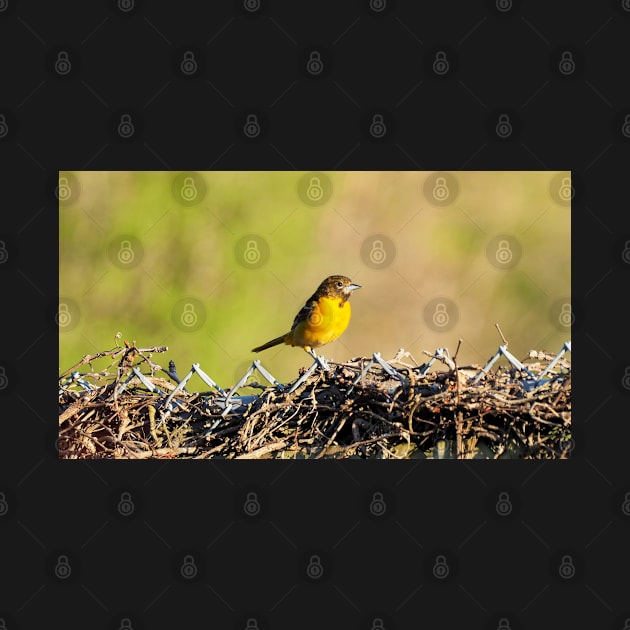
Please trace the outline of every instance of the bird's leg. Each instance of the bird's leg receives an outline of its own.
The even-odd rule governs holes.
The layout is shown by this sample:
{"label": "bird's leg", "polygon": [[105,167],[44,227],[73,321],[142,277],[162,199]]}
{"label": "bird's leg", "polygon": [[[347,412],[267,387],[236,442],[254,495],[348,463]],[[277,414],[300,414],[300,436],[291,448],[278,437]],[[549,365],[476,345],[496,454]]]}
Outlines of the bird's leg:
{"label": "bird's leg", "polygon": [[325,360],[323,356],[318,356],[312,348],[308,347],[309,348],[304,348],[307,353],[309,353],[320,366],[323,370],[329,371],[330,369],[329,365]]}

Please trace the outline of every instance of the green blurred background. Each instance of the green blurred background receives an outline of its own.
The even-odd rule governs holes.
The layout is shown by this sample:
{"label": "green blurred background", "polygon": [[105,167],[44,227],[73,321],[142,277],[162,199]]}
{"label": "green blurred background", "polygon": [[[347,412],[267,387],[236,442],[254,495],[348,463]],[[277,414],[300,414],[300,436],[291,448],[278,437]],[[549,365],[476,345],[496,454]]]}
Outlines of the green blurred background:
{"label": "green blurred background", "polygon": [[[256,357],[283,383],[293,379],[311,360],[301,349],[281,346],[253,355],[251,348],[288,331],[297,311],[327,275],[344,274],[364,287],[352,297],[353,317],[342,338],[318,351],[336,362],[377,352],[390,359],[401,346],[423,363],[422,351],[446,346],[453,353],[462,337],[458,365],[485,362],[501,342],[493,323],[499,322],[514,354],[521,359],[532,348],[556,352],[570,336],[570,172],[289,172],[61,172],[59,181],[60,295],[60,371],[66,370],[84,356],[114,347],[115,333],[143,347],[167,345],[170,351],[153,359],[164,367],[173,358],[182,377],[195,361],[224,388],[234,384]],[[188,389],[204,391],[208,387],[195,378]]]}

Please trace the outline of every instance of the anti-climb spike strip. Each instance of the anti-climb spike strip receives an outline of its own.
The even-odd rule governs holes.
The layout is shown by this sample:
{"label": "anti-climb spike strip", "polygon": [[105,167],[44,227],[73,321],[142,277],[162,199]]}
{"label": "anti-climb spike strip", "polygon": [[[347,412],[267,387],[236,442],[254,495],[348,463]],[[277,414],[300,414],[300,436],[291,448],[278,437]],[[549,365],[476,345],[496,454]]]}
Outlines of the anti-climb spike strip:
{"label": "anti-climb spike strip", "polygon": [[254,360],[253,364],[263,377],[269,382],[282,389],[284,388],[284,385],[278,381],[275,377],[262,366],[260,360]]}
{"label": "anti-climb spike strip", "polygon": [[398,379],[401,383],[405,383],[404,377],[392,366],[387,362],[381,358],[380,352],[374,352],[373,355],[373,359],[380,364],[387,374]]}
{"label": "anti-climb spike strip", "polygon": [[571,352],[571,341],[566,341],[563,345],[562,349],[558,353],[556,356],[549,364],[537,378],[538,381],[541,381],[544,375],[552,369],[566,352]]}
{"label": "anti-climb spike strip", "polygon": [[[200,368],[200,363],[194,363],[189,371],[170,393],[161,406],[158,427],[169,417],[176,407],[183,410],[183,403],[177,397],[180,392],[186,391],[186,385],[195,373],[210,387],[216,390],[219,395],[214,397],[212,403],[222,409],[220,418],[216,420],[206,434],[212,433],[229,412],[242,413],[245,408],[257,399],[260,395],[237,395],[238,390],[247,386],[247,382],[256,369],[268,383],[285,392],[288,386],[279,382],[257,359],[253,361],[241,379],[231,389],[225,390]],[[571,341],[566,341],[560,350],[540,374],[534,375],[529,368],[507,350],[507,344],[500,345],[494,354],[468,383],[475,384],[484,378],[499,358],[503,355],[515,369],[527,375],[520,381],[525,390],[530,391],[542,386],[550,381],[549,375],[565,353],[572,351]],[[393,366],[382,358],[380,352],[374,352],[353,380],[348,393],[365,377],[376,363],[389,375],[404,384],[409,381]],[[149,380],[140,370],[138,366],[132,366],[127,378],[119,384],[113,396],[119,396],[135,378],[149,391],[165,396],[165,392]],[[442,361],[450,370],[457,368],[450,356],[447,348],[437,348],[427,363],[417,368],[421,375],[425,375],[436,360]],[[305,383],[313,372],[319,367],[327,371],[331,369],[323,358],[315,355],[313,363],[291,386],[287,393],[292,393]],[[74,371],[61,385],[62,389],[66,389],[73,384],[77,384],[85,391],[95,391],[99,389],[84,379],[81,373]],[[169,374],[176,378],[175,367],[171,361]]]}
{"label": "anti-climb spike strip", "polygon": [[201,369],[199,363],[194,363],[192,366],[191,372],[186,376],[184,380],[188,380],[195,371],[200,377],[203,381],[211,387],[217,389],[220,393],[225,394],[226,392],[209,376]]}
{"label": "anti-climb spike strip", "polygon": [[289,390],[288,393],[294,392],[299,386],[303,384],[316,368],[318,364],[315,360],[312,365],[308,369],[293,385]]}

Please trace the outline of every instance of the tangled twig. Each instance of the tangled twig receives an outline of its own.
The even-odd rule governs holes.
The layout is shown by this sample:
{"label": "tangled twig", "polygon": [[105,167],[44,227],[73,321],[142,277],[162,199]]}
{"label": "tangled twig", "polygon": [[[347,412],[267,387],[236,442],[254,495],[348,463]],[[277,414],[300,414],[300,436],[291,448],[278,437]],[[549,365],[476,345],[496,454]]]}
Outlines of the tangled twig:
{"label": "tangled twig", "polygon": [[[480,457],[565,458],[572,450],[570,366],[564,365],[548,372],[546,383],[526,388],[520,371],[511,366],[498,368],[474,384],[469,375],[479,371],[478,367],[462,368],[453,363],[453,369],[425,373],[422,366],[402,362],[402,349],[390,364],[398,365],[398,380],[376,363],[366,370],[370,359],[357,359],[344,363],[330,363],[330,371],[316,370],[293,392],[291,386],[265,388],[260,394],[241,398],[221,390],[199,393],[178,389],[173,397],[174,384],[156,374],[163,368],[152,362],[151,355],[167,350],[160,347],[140,349],[132,345],[87,356],[61,375],[59,393],[59,453],[62,458],[205,458],[216,457],[239,459],[282,458],[371,458],[444,457],[446,452],[459,459]],[[76,368],[104,358],[114,361],[106,370],[77,375]],[[527,370],[544,370],[550,359],[542,353],[534,353]]]}

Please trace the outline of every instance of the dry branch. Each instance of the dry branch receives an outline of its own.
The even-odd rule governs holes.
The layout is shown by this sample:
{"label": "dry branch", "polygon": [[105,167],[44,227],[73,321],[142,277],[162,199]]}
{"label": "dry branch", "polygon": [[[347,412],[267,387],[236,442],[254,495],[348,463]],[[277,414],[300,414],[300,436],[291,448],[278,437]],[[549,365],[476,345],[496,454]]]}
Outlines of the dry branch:
{"label": "dry branch", "polygon": [[[181,388],[173,394],[175,385],[156,373],[163,370],[151,360],[152,354],[167,350],[160,347],[141,349],[131,346],[103,352],[84,358],[59,378],[59,451],[61,458],[219,458],[240,459],[281,458],[385,458],[390,459],[426,457],[489,458],[566,458],[572,449],[570,365],[564,360],[547,373],[548,380],[537,388],[526,387],[523,373],[511,366],[495,368],[473,385],[473,376],[481,370],[478,366],[460,367],[450,358],[445,364],[454,368],[424,373],[422,367],[401,361],[410,356],[401,349],[389,364],[397,368],[399,380],[376,362],[366,371],[370,359],[361,358],[340,364],[331,362],[329,371],[317,369],[293,392],[290,386],[265,388],[261,393],[241,399],[219,390],[192,394]],[[527,371],[541,373],[554,356],[532,351]],[[93,364],[98,358],[113,361],[106,370],[77,375],[76,367]]]}

